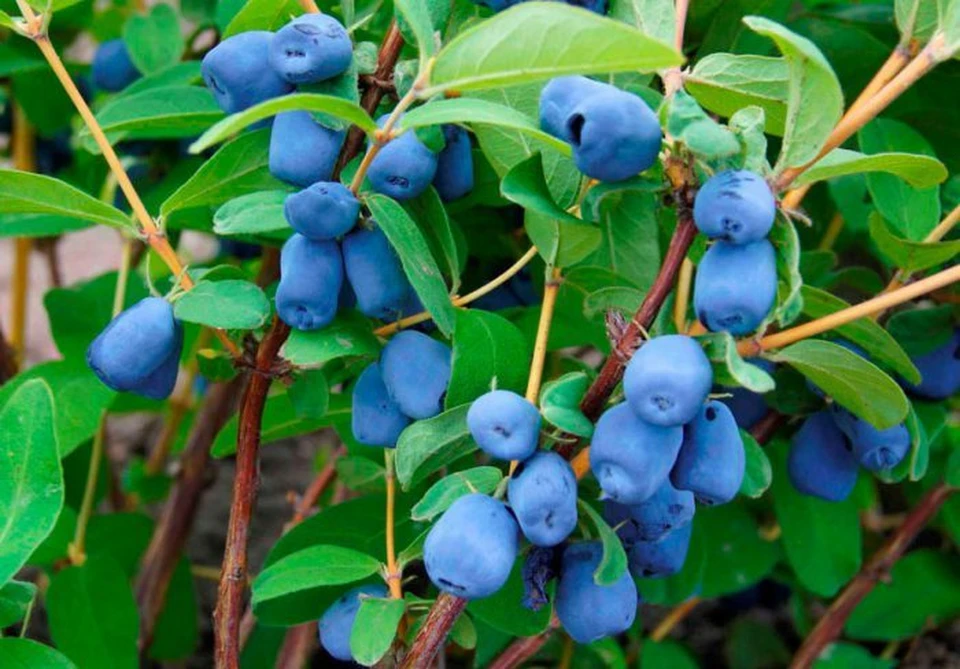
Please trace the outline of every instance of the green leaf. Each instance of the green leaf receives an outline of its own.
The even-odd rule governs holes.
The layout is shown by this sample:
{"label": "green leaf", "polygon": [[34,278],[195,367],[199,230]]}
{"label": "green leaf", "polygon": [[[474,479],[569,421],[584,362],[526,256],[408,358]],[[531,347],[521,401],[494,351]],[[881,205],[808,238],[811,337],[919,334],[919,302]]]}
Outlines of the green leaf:
{"label": "green leaf", "polygon": [[758,523],[741,502],[736,501],[722,506],[698,509],[694,522],[694,540],[699,532],[705,557],[701,585],[701,596],[711,598],[740,591],[768,576],[780,558],[781,553],[777,545],[760,537]]}
{"label": "green leaf", "polygon": [[[843,96],[839,82],[830,65],[815,44],[809,40],[768,19],[758,16],[749,16],[742,19],[750,29],[773,40],[787,61],[789,74],[788,91],[783,143],[777,165],[778,170],[804,165],[815,157],[842,115],[844,105]],[[808,103],[815,98],[816,104]]]}
{"label": "green leaf", "polygon": [[14,30],[19,30],[19,25],[10,15],[5,12],[0,11],[0,28],[4,28]]}
{"label": "green leaf", "polygon": [[[939,222],[941,210],[937,182],[927,187],[913,186],[890,174],[868,173],[866,177],[867,186],[875,207],[893,226],[901,235],[912,241],[921,241]],[[934,156],[933,149],[924,137],[911,127],[901,122],[882,118],[873,120],[858,132],[858,140],[862,151],[870,155],[893,151]]]}
{"label": "green leaf", "polygon": [[735,134],[718,123],[706,113],[692,96],[681,89],[675,95],[668,108],[666,126],[667,133],[682,142],[696,155],[706,160],[714,160],[731,157],[741,152],[741,146]]}
{"label": "green leaf", "polygon": [[451,379],[445,400],[445,406],[449,408],[469,403],[495,386],[499,389],[522,393],[525,388],[530,355],[529,346],[522,332],[511,322],[496,314],[479,310],[461,310],[456,310],[456,324],[453,340]]}
{"label": "green leaf", "polygon": [[287,393],[298,417],[305,420],[319,420],[323,419],[329,407],[330,388],[323,370],[299,370],[294,377],[293,382],[287,389]]}
{"label": "green leaf", "polygon": [[213,222],[213,232],[220,236],[264,235],[273,238],[285,238],[291,232],[291,228],[284,215],[284,205],[288,191],[270,190],[247,194],[233,199],[220,206],[214,215]]}
{"label": "green leaf", "polygon": [[634,288],[621,286],[604,288],[591,292],[584,297],[583,304],[583,313],[589,320],[603,315],[610,310],[618,311],[625,315],[631,315],[635,313],[642,303],[645,293]]}
{"label": "green leaf", "polygon": [[401,599],[361,597],[361,602],[352,626],[349,643],[353,660],[362,666],[373,666],[388,652],[396,636],[397,629],[406,609],[405,601]]}
{"label": "green leaf", "polygon": [[674,3],[670,0],[613,0],[610,5],[608,16],[634,26],[644,34],[666,44],[673,44],[674,40],[676,21],[676,13]]}
{"label": "green leaf", "polygon": [[411,511],[411,517],[417,521],[430,521],[445,511],[459,498],[470,493],[481,493],[486,494],[494,491],[503,478],[503,474],[498,468],[490,466],[481,466],[454,473],[444,477],[431,486]]}
{"label": "green leaf", "polygon": [[403,205],[422,232],[431,250],[431,254],[444,266],[444,271],[451,283],[451,293],[456,293],[460,286],[460,277],[461,263],[453,228],[445,207],[436,189],[431,187],[419,196],[407,201]]}
{"label": "green leaf", "polygon": [[225,39],[237,34],[254,30],[276,30],[289,21],[291,17],[299,14],[302,9],[301,5],[295,0],[247,0],[226,26],[223,32],[223,38]]}
{"label": "green leaf", "polygon": [[[433,69],[429,88],[421,92],[421,98],[428,98],[439,92],[452,89],[461,91],[500,87],[568,74],[584,74],[639,71],[650,72],[679,65],[683,62],[682,56],[666,45],[622,23],[582,9],[561,5],[533,3],[518,5],[462,32],[440,51]],[[603,44],[604,49],[597,51],[596,44]]]}
{"label": "green leaf", "polygon": [[892,567],[889,580],[879,583],[854,610],[845,627],[846,634],[854,639],[884,641],[910,638],[918,634],[929,625],[935,626],[960,614],[960,561],[955,553],[943,553],[930,549],[919,549],[906,555]]}
{"label": "green leaf", "polygon": [[872,212],[869,218],[870,236],[881,253],[897,267],[909,273],[936,267],[953,259],[960,253],[960,240],[955,240],[936,242],[920,242],[904,239],[897,235],[879,212]]}
{"label": "green leaf", "polygon": [[534,120],[517,109],[491,101],[477,98],[462,97],[453,99],[431,101],[405,114],[399,122],[399,128],[404,130],[413,128],[445,124],[467,124],[483,126],[495,126],[516,131],[525,136],[541,141],[566,156],[571,155],[571,148],[569,144],[542,131]]}
{"label": "green leaf", "polygon": [[[920,383],[920,374],[906,353],[892,336],[871,318],[865,317],[835,328],[834,332],[862,348],[870,357],[914,384]],[[823,290],[810,286],[804,286],[802,290],[805,315],[812,319],[818,319],[847,308],[851,305]]]}
{"label": "green leaf", "polygon": [[568,433],[581,437],[588,438],[592,436],[594,429],[594,425],[581,411],[579,406],[591,380],[585,372],[570,372],[543,385],[540,394],[540,408],[544,419],[552,425]]}
{"label": "green leaf", "polygon": [[834,642],[825,647],[813,665],[814,669],[893,669],[897,664],[896,659],[886,659],[873,656],[869,651],[862,647],[851,643],[839,642]]}
{"label": "green leaf", "polygon": [[852,497],[842,502],[829,502],[799,493],[787,477],[787,453],[790,445],[784,440],[779,440],[770,446],[776,467],[772,490],[775,514],[782,531],[781,537],[787,560],[803,587],[820,596],[833,597],[861,567],[861,534],[859,512],[856,500]]}
{"label": "green leaf", "polygon": [[76,665],[58,651],[30,639],[10,637],[12,638],[0,638],[0,654],[4,659],[5,665],[11,669],[77,669]]}
{"label": "green leaf", "polygon": [[336,463],[336,470],[339,478],[348,489],[360,492],[383,492],[385,488],[385,467],[378,463],[368,458],[360,456],[349,456],[339,458]]}
{"label": "green leaf", "polygon": [[37,587],[33,583],[13,580],[0,587],[0,630],[22,621],[37,593]]}
{"label": "green leaf", "polygon": [[434,39],[434,28],[429,9],[423,0],[394,0],[395,8],[415,36],[420,60],[421,71],[427,60],[436,54],[436,43]]}
{"label": "green leaf", "polygon": [[749,432],[741,429],[740,432],[744,447],[745,455],[745,474],[739,493],[752,498],[759,498],[771,485],[773,476],[771,464],[766,452]]}
{"label": "green leaf", "polygon": [[[158,88],[151,88],[135,94],[120,96],[109,102],[97,113],[97,120],[111,144],[115,145],[122,140],[143,139],[175,139],[192,137],[204,131],[224,116],[209,90],[197,86],[181,85]],[[84,149],[96,154],[101,151],[89,131],[83,128],[78,135]]]}
{"label": "green leaf", "polygon": [[[768,621],[755,620],[747,616],[741,616],[734,621],[730,630],[726,632],[726,640],[724,653],[728,666],[735,669],[758,669],[787,666],[791,657],[791,652],[778,634],[774,625]],[[806,633],[797,631],[800,635]]]}
{"label": "green leaf", "polygon": [[578,505],[590,518],[597,530],[603,549],[602,560],[593,574],[594,582],[599,585],[612,585],[626,573],[628,565],[627,556],[622,543],[616,533],[606,522],[603,518],[590,504],[578,499]]}
{"label": "green leaf", "polygon": [[713,53],[698,61],[685,79],[685,87],[703,107],[721,116],[730,117],[739,110],[748,106],[758,106],[764,111],[765,129],[770,134],[782,136],[785,128],[789,92],[790,70],[788,63],[784,58],[723,53]]}
{"label": "green leaf", "polygon": [[679,642],[668,639],[657,641],[650,639],[645,639],[641,646],[639,666],[652,669],[698,669],[699,665],[688,649]]}
{"label": "green leaf", "polygon": [[0,574],[0,584],[4,584],[13,577],[52,529],[63,505],[64,497],[63,480],[54,425],[54,400],[49,386],[41,380],[31,380],[19,387],[0,409],[0,459],[4,464],[0,471]]}
{"label": "green leaf", "polygon": [[539,253],[546,263],[562,268],[577,264],[596,250],[602,241],[602,231],[596,226],[583,223],[576,225],[565,223],[534,210],[527,210],[525,217],[525,230],[537,248]]}
{"label": "green leaf", "polygon": [[5,214],[0,216],[0,237],[28,237],[32,238],[51,237],[92,227],[92,222],[64,216],[37,214]]}
{"label": "green leaf", "polygon": [[767,318],[767,322],[776,320],[781,327],[792,323],[799,315],[802,308],[802,293],[803,279],[799,268],[801,245],[793,220],[779,214],[769,235],[770,242],[774,245],[776,253],[778,282],[777,306]]}
{"label": "green leaf", "polygon": [[47,214],[69,217],[106,225],[122,230],[131,231],[135,228],[130,218],[119,210],[57,179],[37,174],[12,170],[0,170],[0,213],[29,214]]}
{"label": "green leaf", "polygon": [[132,61],[139,71],[144,74],[151,74],[173,65],[179,61],[185,45],[181,32],[179,18],[176,11],[168,4],[159,4],[152,7],[146,16],[138,15],[132,16],[124,26],[123,37]]}
{"label": "green leaf", "polygon": [[305,331],[293,330],[282,349],[282,356],[298,367],[317,368],[332,360],[345,357],[360,356],[374,358],[379,354],[380,345],[375,335],[371,332],[368,320],[354,310],[339,313],[332,323],[323,329],[309,332]]}
{"label": "green leaf", "polygon": [[252,586],[252,603],[255,608],[270,600],[302,590],[324,586],[342,585],[362,580],[377,572],[380,567],[380,562],[367,554],[354,550],[332,545],[317,545],[293,553],[269,565],[255,579]]}
{"label": "green leaf", "polygon": [[501,194],[507,199],[526,209],[535,211],[560,223],[578,226],[584,226],[589,224],[558,206],[554,201],[544,177],[544,168],[541,154],[537,153],[525,160],[516,164],[504,177],[501,184]]}
{"label": "green leaf", "polygon": [[701,336],[697,339],[704,344],[705,352],[713,365],[715,383],[724,386],[740,386],[757,393],[767,393],[774,389],[775,385],[773,377],[760,367],[745,361],[738,353],[736,342],[728,332],[720,332]]}
{"label": "green leaf", "polygon": [[467,611],[480,622],[512,636],[535,636],[546,630],[550,622],[551,607],[545,606],[538,611],[533,611],[523,606],[524,586],[522,575],[522,560],[517,560],[504,587],[490,597],[472,601],[468,604]]}
{"label": "green leaf", "polygon": [[910,406],[901,388],[875,365],[843,347],[827,341],[809,339],[790,345],[773,356],[774,361],[787,363],[796,369],[841,405],[879,429],[885,429],[895,426],[904,420]]}
{"label": "green leaf", "polygon": [[938,159],[929,156],[899,152],[888,152],[869,155],[846,149],[839,148],[833,150],[800,175],[793,183],[796,187],[847,175],[874,172],[880,172],[896,176],[916,188],[928,188],[943,182],[948,176],[946,168]]}
{"label": "green leaf", "polygon": [[451,629],[449,636],[450,640],[458,646],[466,650],[472,650],[476,648],[478,640],[478,634],[474,623],[469,615],[463,614],[458,617]]}
{"label": "green leaf", "polygon": [[231,137],[248,126],[283,112],[299,110],[327,114],[357,126],[370,136],[377,130],[376,124],[363,108],[354,102],[340,97],[311,93],[295,93],[265,101],[229,116],[212,126],[190,146],[191,153],[199,153],[214,145]]}
{"label": "green leaf", "polygon": [[179,86],[184,86],[202,81],[201,72],[201,63],[196,60],[177,63],[155,73],[147,75],[137,80],[115,96],[114,100],[121,97],[131,96],[149,89]]}
{"label": "green leaf", "polygon": [[954,331],[953,307],[947,304],[934,307],[909,309],[897,312],[890,317],[886,324],[887,330],[910,357],[917,357],[931,352],[945,345],[952,339]]}
{"label": "green leaf", "polygon": [[931,36],[937,27],[939,18],[938,13],[938,3],[921,0],[894,0],[896,24],[901,33],[901,43],[905,44],[914,38],[924,43]]}
{"label": "green leaf", "polygon": [[160,208],[161,216],[166,217],[178,210],[209,205],[217,205],[245,194],[274,189],[282,189],[286,186],[269,173],[268,161],[270,129],[262,129],[241,136],[223,146],[181,186],[163,202]]}
{"label": "green leaf", "polygon": [[151,659],[162,661],[184,660],[193,655],[199,641],[197,597],[189,562],[184,555],[176,564],[167,592],[164,606],[157,620],[151,644],[148,651]]}
{"label": "green leaf", "polygon": [[117,669],[136,669],[139,665],[137,642],[139,630],[139,617],[130,583],[127,577],[109,556],[90,557],[82,566],[64,569],[53,576],[45,598],[50,634],[59,649],[81,667],[98,667]]}
{"label": "green leaf", "polygon": [[728,122],[730,129],[734,131],[743,147],[743,169],[747,169],[760,174],[768,174],[771,170],[767,158],[767,139],[764,133],[765,113],[761,107],[755,105],[741,108],[731,116]]}
{"label": "green leaf", "polygon": [[429,247],[421,231],[400,204],[386,196],[377,194],[366,194],[364,200],[377,224],[385,234],[400,258],[405,273],[424,306],[430,313],[439,330],[448,337],[452,332],[455,324],[455,310],[450,300],[449,294],[441,272],[430,252]]}
{"label": "green leaf", "polygon": [[428,477],[442,467],[475,450],[476,446],[471,437],[466,422],[466,415],[469,408],[468,403],[445,411],[432,418],[415,422],[406,428],[400,435],[396,448],[396,469],[397,477],[404,491]]}
{"label": "green leaf", "polygon": [[174,304],[174,316],[180,320],[216,328],[250,330],[259,328],[266,324],[271,312],[271,304],[261,288],[249,281],[237,280],[201,281],[180,296]]}

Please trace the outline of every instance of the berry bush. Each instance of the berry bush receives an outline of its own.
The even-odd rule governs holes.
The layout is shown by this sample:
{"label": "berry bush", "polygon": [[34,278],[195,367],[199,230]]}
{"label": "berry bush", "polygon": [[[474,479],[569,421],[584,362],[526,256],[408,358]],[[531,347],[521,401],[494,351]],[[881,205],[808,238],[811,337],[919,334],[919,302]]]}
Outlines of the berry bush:
{"label": "berry bush", "polygon": [[[946,667],[960,662],[952,620],[960,616],[960,400],[960,236],[960,114],[957,103],[960,0],[556,0],[183,0],[177,5],[137,0],[1,0],[0,94],[10,167],[0,170],[0,233],[13,258],[0,350],[0,667],[122,669],[145,666],[291,669],[345,663],[385,667],[888,667],[913,664],[924,636],[954,639]],[[281,526],[254,525],[262,449],[290,450],[293,439],[316,454]],[[60,286],[60,239],[102,225],[121,238],[115,271]],[[217,538],[223,561],[198,564],[187,542],[210,507],[209,482],[232,474],[229,518]],[[57,356],[49,361],[25,357],[24,305],[41,294]],[[150,426],[144,447],[116,447],[117,424]],[[719,613],[722,639],[708,645],[697,640],[703,610]],[[215,610],[198,605],[197,578],[218,581]],[[52,285],[28,281],[30,261],[49,264]],[[273,544],[265,560],[249,560],[249,545],[266,534]],[[196,250],[205,237],[218,243],[212,256]]]}

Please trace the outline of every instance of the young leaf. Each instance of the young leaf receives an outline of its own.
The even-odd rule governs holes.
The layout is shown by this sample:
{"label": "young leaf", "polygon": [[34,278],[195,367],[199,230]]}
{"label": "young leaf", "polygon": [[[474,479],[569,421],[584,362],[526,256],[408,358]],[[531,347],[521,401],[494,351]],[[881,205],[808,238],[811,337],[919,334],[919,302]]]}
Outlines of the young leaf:
{"label": "young leaf", "polygon": [[671,0],[613,0],[610,5],[608,16],[634,26],[647,36],[654,38],[665,44],[673,44],[674,40],[676,21],[676,12],[674,4]]}
{"label": "young leaf", "polygon": [[799,269],[801,243],[793,221],[784,216],[777,216],[775,224],[769,235],[769,239],[776,249],[778,283],[777,306],[767,320],[776,320],[780,326],[789,325],[800,315],[802,307],[802,296],[801,289],[804,282]]}
{"label": "young leaf", "polygon": [[881,253],[897,267],[907,272],[915,272],[938,266],[955,258],[960,252],[960,240],[953,240],[938,242],[920,242],[904,239],[897,235],[879,212],[872,212],[869,218],[870,236]]}
{"label": "young leaf", "polygon": [[774,389],[775,383],[771,375],[758,366],[745,361],[738,353],[736,347],[736,342],[728,332],[719,332],[701,336],[698,339],[705,344],[705,352],[713,365],[715,383],[725,386],[740,386],[757,393],[767,393]]}
{"label": "young leaf", "polygon": [[373,358],[379,354],[380,345],[376,337],[370,330],[369,321],[355,310],[340,313],[330,325],[323,329],[309,332],[305,331],[293,330],[282,350],[282,356],[298,367],[318,368],[329,361],[344,357],[361,356]]}
{"label": "young leaf", "polygon": [[0,584],[6,583],[23,565],[34,550],[52,530],[64,502],[63,479],[55,431],[54,402],[50,388],[43,380],[35,379],[23,384],[9,398],[0,410],[0,460],[5,464],[0,471],[0,550]]}
{"label": "young leaf", "polygon": [[436,44],[434,38],[434,31],[433,22],[427,4],[422,0],[395,0],[394,4],[397,11],[412,31],[416,39],[420,60],[420,65],[422,70],[427,60],[436,53]]}
{"label": "young leaf", "polygon": [[[748,16],[742,20],[752,30],[773,40],[787,61],[789,69],[789,83],[783,144],[776,168],[781,169],[804,165],[815,157],[841,116],[844,104],[842,91],[836,75],[824,56],[813,42],[766,18],[758,16]],[[814,99],[818,100],[815,105],[808,102]]]}
{"label": "young leaf", "polygon": [[284,215],[284,204],[288,191],[270,190],[244,195],[229,201],[218,208],[213,219],[213,232],[220,236],[263,235],[284,240],[291,232],[291,228]]}
{"label": "young leaf", "polygon": [[609,526],[603,518],[590,504],[578,499],[578,505],[589,517],[596,528],[603,547],[603,555],[601,561],[593,575],[595,583],[599,585],[610,585],[616,582],[627,571],[628,561],[623,545],[615,531]]}
{"label": "young leaf", "polygon": [[0,629],[8,627],[22,620],[34,599],[37,592],[37,586],[30,582],[11,580],[0,588]]}
{"label": "young leaf", "polygon": [[396,472],[404,492],[434,473],[441,467],[454,461],[476,449],[466,424],[466,415],[469,408],[468,403],[445,411],[432,418],[415,422],[406,428],[400,435],[396,448]]}
{"label": "young leaf", "polygon": [[[461,91],[494,88],[570,74],[586,74],[637,71],[650,72],[682,64],[682,56],[668,46],[621,22],[606,18],[585,10],[564,5],[533,3],[518,5],[462,32],[440,51],[433,69],[429,88],[420,93],[424,99],[449,89]],[[597,51],[595,44],[604,44],[604,49]]]}
{"label": "young leaf", "polygon": [[365,133],[370,134],[376,131],[376,124],[361,106],[350,100],[335,96],[310,93],[295,93],[262,102],[249,108],[231,115],[212,126],[190,146],[191,153],[200,153],[210,147],[229,138],[250,125],[284,112],[300,110],[331,115],[361,128]]}
{"label": "young leaf", "polygon": [[348,489],[359,492],[368,493],[385,491],[385,467],[369,458],[360,456],[346,456],[338,459],[335,467],[339,478]]}
{"label": "young leaf", "polygon": [[480,466],[451,474],[434,483],[411,510],[411,517],[417,521],[430,521],[445,511],[459,498],[470,493],[481,493],[486,494],[494,491],[503,478],[502,472],[494,466]]}
{"label": "young leaf", "polygon": [[759,498],[770,487],[773,475],[770,461],[765,451],[750,433],[741,429],[740,433],[743,441],[746,461],[744,478],[739,493],[748,497]]}
{"label": "young leaf", "polygon": [[477,630],[469,614],[464,614],[459,616],[451,629],[449,637],[452,642],[466,650],[472,650],[476,648],[478,637]]}
{"label": "young leaf", "polygon": [[352,628],[349,641],[350,649],[354,661],[363,666],[373,666],[388,652],[396,636],[398,626],[404,614],[406,607],[404,600],[387,598],[362,597]]}
{"label": "young leaf", "polygon": [[772,135],[783,136],[786,121],[790,74],[789,65],[784,58],[723,53],[713,53],[699,60],[685,79],[685,87],[703,107],[721,116],[729,117],[742,108],[753,105],[760,107],[765,115],[765,130]]}
{"label": "young leaf", "polygon": [[873,364],[841,346],[827,341],[808,339],[791,345],[775,354],[771,359],[791,365],[841,405],[879,429],[890,428],[902,422],[907,415],[909,404],[900,386]]}
{"label": "young leaf", "polygon": [[195,287],[181,295],[174,304],[174,314],[177,319],[216,328],[249,330],[261,328],[270,316],[271,306],[262,289],[253,283],[241,280],[226,280],[224,281],[200,281]]}
{"label": "young leaf", "polygon": [[106,555],[90,558],[81,566],[69,567],[55,574],[51,580],[45,599],[51,636],[59,649],[81,667],[135,668],[139,666],[137,643],[139,628],[139,618],[130,582],[116,562]]}
{"label": "young leaf", "polygon": [[901,43],[905,44],[914,39],[924,42],[930,38],[937,27],[939,18],[938,13],[940,2],[927,2],[923,0],[894,0],[896,24],[901,33]]}
{"label": "young leaf", "polygon": [[179,61],[185,45],[181,32],[179,18],[174,8],[166,4],[157,4],[151,8],[147,15],[135,15],[130,17],[124,27],[123,37],[132,61],[139,71],[144,74],[153,74],[175,64]]}
{"label": "young leaf", "polygon": [[681,89],[675,95],[669,106],[667,114],[666,129],[667,133],[682,142],[696,155],[708,161],[726,158],[740,153],[741,148],[737,137],[728,129],[718,123],[706,113],[692,96]]}
{"label": "young leaf", "polygon": [[453,331],[455,322],[455,309],[451,303],[448,291],[442,275],[417,224],[413,221],[400,204],[388,197],[377,194],[370,194],[363,198],[373,217],[390,242],[400,258],[406,275],[424,306],[430,313],[439,330],[448,337]]}
{"label": "young leaf", "polygon": [[12,667],[55,669],[78,669],[76,665],[61,653],[50,647],[29,639],[23,638],[9,637],[11,638],[0,638],[0,656]]}
{"label": "young leaf", "polygon": [[540,405],[543,418],[552,425],[564,431],[587,439],[593,435],[594,425],[580,410],[579,405],[591,380],[585,372],[570,372],[543,385],[540,395]]}
{"label": "young leaf", "polygon": [[296,16],[301,10],[301,5],[295,0],[247,0],[229,22],[223,32],[224,39],[240,33],[255,30],[266,30],[273,31],[278,29],[288,22],[292,16]]}
{"label": "young leaf", "polygon": [[530,353],[526,339],[514,324],[500,316],[479,310],[456,310],[456,327],[454,331],[451,379],[445,401],[445,407],[450,408],[470,402],[491,389],[494,384],[499,389],[522,393],[525,387]]}
{"label": "young leaf", "polygon": [[544,170],[542,155],[538,153],[515,165],[504,177],[501,184],[501,194],[507,199],[526,209],[535,211],[543,215],[556,220],[561,223],[580,226],[589,224],[558,206],[554,201],[544,177]]}
{"label": "young leaf", "polygon": [[381,562],[370,556],[355,550],[332,545],[317,545],[298,551],[283,558],[265,568],[254,581],[252,587],[252,602],[255,607],[270,600],[302,590],[323,586],[341,585],[362,580],[377,572]]}
{"label": "young leaf", "polygon": [[869,155],[846,149],[838,148],[830,152],[795,180],[794,186],[801,186],[846,175],[873,172],[881,172],[899,177],[915,188],[929,188],[944,181],[948,176],[946,168],[940,161],[933,157],[909,153],[895,152],[876,153]]}
{"label": "young leaf", "polygon": [[641,667],[661,667],[673,669],[698,669],[699,665],[688,649],[679,642],[669,639],[658,641],[648,639],[641,645],[640,662]]}
{"label": "young leaf", "polygon": [[456,293],[460,286],[461,262],[452,224],[442,201],[435,188],[429,187],[423,194],[404,203],[404,207],[419,227],[430,248],[432,256],[443,261],[444,270],[451,282],[451,293]]}
{"label": "young leaf", "polygon": [[49,214],[84,220],[113,227],[121,230],[132,231],[134,226],[130,218],[119,210],[60,180],[34,173],[11,170],[0,170],[0,213],[29,214]]}

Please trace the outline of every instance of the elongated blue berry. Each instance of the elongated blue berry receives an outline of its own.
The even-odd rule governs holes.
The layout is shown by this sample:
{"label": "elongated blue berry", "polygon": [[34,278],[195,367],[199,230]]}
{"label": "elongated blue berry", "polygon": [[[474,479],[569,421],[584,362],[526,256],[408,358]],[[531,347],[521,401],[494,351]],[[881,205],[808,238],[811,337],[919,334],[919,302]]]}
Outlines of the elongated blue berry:
{"label": "elongated blue berry", "polygon": [[736,336],[746,335],[755,331],[771,311],[775,302],[777,287],[776,255],[772,244],[765,239],[742,246],[720,241],[713,244],[706,252],[697,268],[694,286],[694,309],[701,323],[713,332],[727,331]]}
{"label": "elongated blue berry", "polygon": [[906,426],[902,423],[893,427],[881,430],[834,403],[831,408],[834,420],[849,441],[854,456],[863,467],[874,472],[888,471],[900,463],[910,450],[911,438]]}
{"label": "elongated blue berry", "polygon": [[628,552],[629,569],[636,578],[664,578],[678,573],[684,565],[688,551],[694,523],[688,523],[671,531],[656,541],[638,541],[631,546]]}
{"label": "elongated blue berry", "polygon": [[316,122],[308,111],[291,111],[281,113],[276,116],[272,127],[269,154],[269,169],[271,174],[279,179],[304,188],[321,181],[329,181],[345,137],[345,132],[328,128]]}
{"label": "elongated blue berry", "polygon": [[358,309],[365,315],[383,320],[393,320],[405,307],[413,291],[404,273],[400,260],[386,236],[378,226],[370,229],[358,228],[344,237],[342,247],[346,274],[355,295]]}
{"label": "elongated blue berry", "polygon": [[289,93],[294,87],[281,78],[268,64],[268,52],[273,33],[265,31],[247,31],[228,37],[208,52],[202,60],[201,71],[204,81],[223,111],[230,114],[242,111],[258,103]]}
{"label": "elongated blue berry", "polygon": [[728,170],[715,175],[707,181],[697,194],[694,207],[694,221],[699,230],[708,237],[727,241],[740,246],[766,238],[774,222],[776,211],[776,204],[773,194],[765,180],[756,173],[745,170]]}
{"label": "elongated blue berry", "polygon": [[656,541],[672,530],[688,523],[692,520],[695,512],[695,502],[693,493],[685,490],[677,490],[668,478],[649,499],[635,505],[628,506],[607,500],[605,504],[604,515],[608,523],[613,527],[618,527],[617,532],[626,547],[638,541]]}
{"label": "elongated blue berry", "polygon": [[706,400],[712,385],[713,375],[710,363],[699,343],[692,338],[682,335],[667,335],[654,338],[641,346],[627,366],[624,377],[624,390],[627,402],[639,417],[652,424],[666,426],[678,426],[691,421]]}
{"label": "elongated blue berry", "polygon": [[472,436],[482,450],[493,457],[505,460],[524,460],[534,454],[538,444],[541,417],[537,407],[516,393],[504,390],[495,390],[482,395],[473,402],[467,414],[467,424]]}
{"label": "elongated blue berry", "polygon": [[451,351],[448,346],[424,334],[408,330],[395,335],[383,349],[380,362],[383,379],[390,395],[406,415],[417,420],[433,417],[441,412],[451,373]]}
{"label": "elongated blue berry", "polygon": [[564,458],[554,452],[540,452],[523,462],[508,483],[508,500],[523,533],[532,544],[546,547],[558,545],[570,535],[577,525],[577,482],[572,468]]}
{"label": "elongated blue berry", "polygon": [[284,203],[284,214],[287,221],[295,231],[313,240],[320,241],[335,239],[349,232],[356,224],[360,209],[360,203],[349,189],[339,182],[324,182],[315,183],[296,193],[288,195]]}
{"label": "elongated blue berry", "polygon": [[400,434],[411,421],[391,398],[382,379],[379,363],[371,363],[358,378],[353,390],[352,415],[352,432],[355,439],[362,444],[390,448],[394,447]]}
{"label": "elongated blue berry", "polygon": [[324,649],[334,658],[346,662],[354,659],[350,647],[350,638],[363,597],[380,598],[387,598],[388,592],[383,585],[371,584],[354,588],[343,595],[332,604],[324,613],[318,623],[319,640]]}
{"label": "elongated blue berry", "polygon": [[319,82],[342,74],[349,68],[352,58],[352,45],[349,35],[343,25],[329,14],[308,13],[294,18],[275,34],[269,47],[269,64],[287,82],[298,85]]}
{"label": "elongated blue berry", "polygon": [[594,576],[603,555],[603,548],[600,542],[569,544],[562,557],[561,570],[555,597],[555,611],[566,632],[578,643],[589,643],[624,632],[633,624],[640,601],[636,586],[627,572],[611,585],[597,585]]}
{"label": "elongated blue berry", "polygon": [[846,499],[852,491],[857,479],[858,465],[843,434],[837,426],[829,411],[822,411],[809,417],[793,437],[788,459],[788,475],[795,488],[805,494],[836,502]]}
{"label": "elongated blue berry", "polygon": [[684,440],[671,474],[671,481],[678,489],[691,491],[699,502],[711,505],[728,503],[737,493],[742,483],[745,471],[745,456],[743,442],[735,419],[727,406],[717,401],[712,401],[704,405],[696,417],[684,429]]}
{"label": "elongated blue berry", "polygon": [[279,317],[288,325],[299,330],[315,330],[326,326],[334,319],[338,306],[338,299],[343,278],[343,264],[339,247],[334,241],[317,242],[295,233],[282,247],[280,262],[280,281],[274,298]]}

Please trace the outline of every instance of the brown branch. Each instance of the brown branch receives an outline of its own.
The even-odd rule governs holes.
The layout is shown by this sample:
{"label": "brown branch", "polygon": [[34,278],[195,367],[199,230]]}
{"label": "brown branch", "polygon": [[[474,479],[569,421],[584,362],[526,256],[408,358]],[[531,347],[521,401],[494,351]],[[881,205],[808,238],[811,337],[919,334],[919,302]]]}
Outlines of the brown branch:
{"label": "brown branch", "polygon": [[554,630],[550,628],[536,636],[519,638],[511,644],[489,665],[488,669],[514,669],[536,655],[551,637]]}
{"label": "brown branch", "polygon": [[287,632],[274,665],[275,669],[302,669],[305,665],[307,659],[315,648],[317,641],[317,627],[315,622],[308,622],[290,628]]}
{"label": "brown branch", "polygon": [[1,385],[16,375],[18,366],[16,353],[6,340],[3,333],[2,326],[0,326],[0,385]]}
{"label": "brown branch", "polygon": [[903,523],[871,558],[830,607],[807,637],[795,655],[791,665],[791,669],[804,669],[811,667],[825,647],[840,635],[847,620],[856,607],[890,571],[912,542],[941,507],[958,489],[942,483],[928,491],[908,515]]}
{"label": "brown branch", "polygon": [[785,424],[787,420],[786,416],[772,409],[749,430],[755,440],[761,445],[768,443],[778,429]]}
{"label": "brown branch", "polygon": [[434,658],[442,647],[447,637],[448,632],[467,605],[467,600],[446,593],[442,593],[431,608],[422,627],[419,631],[409,652],[400,665],[401,669],[426,669],[431,666]]}

